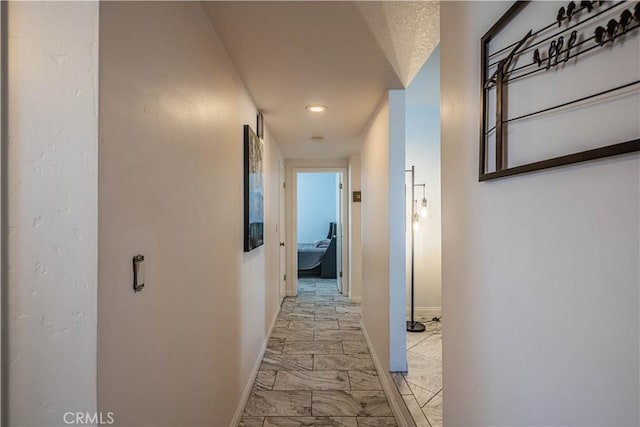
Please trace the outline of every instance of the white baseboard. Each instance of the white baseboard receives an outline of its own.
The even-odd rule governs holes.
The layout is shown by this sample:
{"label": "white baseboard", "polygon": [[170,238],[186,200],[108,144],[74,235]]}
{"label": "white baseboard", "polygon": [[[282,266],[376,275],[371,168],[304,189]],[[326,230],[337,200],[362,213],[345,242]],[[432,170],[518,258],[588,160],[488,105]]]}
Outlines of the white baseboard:
{"label": "white baseboard", "polygon": [[[415,307],[414,312],[416,316],[423,316],[431,318],[434,317],[438,317],[442,316],[442,307]],[[410,315],[411,311],[410,307],[407,307],[407,317],[411,316]]]}
{"label": "white baseboard", "polygon": [[234,427],[238,425],[242,416],[244,409],[248,400],[264,356],[268,342],[276,323],[281,307],[279,304],[278,308],[272,321],[253,368],[248,382],[245,387],[238,407],[232,420],[231,426]]}
{"label": "white baseboard", "polygon": [[395,386],[388,370],[383,367],[376,353],[363,322],[361,320],[361,325],[362,331],[371,354],[372,359],[382,386],[393,414],[399,427],[407,427],[416,426],[412,419],[410,422],[405,416],[405,412],[401,410],[401,405],[405,406],[404,402],[399,403],[397,399],[401,397]]}

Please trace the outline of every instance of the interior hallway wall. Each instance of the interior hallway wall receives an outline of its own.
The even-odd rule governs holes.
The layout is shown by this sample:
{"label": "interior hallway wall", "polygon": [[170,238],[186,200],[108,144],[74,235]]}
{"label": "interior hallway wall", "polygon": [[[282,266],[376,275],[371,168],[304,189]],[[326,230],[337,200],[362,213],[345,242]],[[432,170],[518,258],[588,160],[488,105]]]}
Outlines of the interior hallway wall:
{"label": "interior hallway wall", "polygon": [[10,2],[8,8],[8,150],[7,154],[8,230],[8,278],[3,328],[8,335],[8,352],[2,356],[9,382],[3,404],[7,426],[45,426],[64,425],[64,413],[68,411],[96,412],[96,304],[97,282],[98,172],[98,6],[97,2],[68,3]]}
{"label": "interior hallway wall", "polygon": [[[426,197],[430,206],[428,218],[420,218],[420,228],[415,233],[415,260],[414,264],[415,284],[415,314],[432,317],[441,315],[441,249],[442,237],[441,233],[440,122],[440,49],[437,47],[417,74],[406,91],[406,170],[415,165],[415,184],[426,184]],[[415,196],[420,211],[423,195],[423,187],[415,187]],[[410,295],[410,274],[407,274],[407,295]],[[408,191],[410,191],[410,174],[407,174]],[[410,256],[407,256],[407,268],[410,269]],[[410,251],[410,235],[407,239],[408,251]],[[410,304],[410,296],[407,300],[408,311]]]}
{"label": "interior hallway wall", "polygon": [[391,90],[380,103],[363,135],[363,144],[361,153],[362,189],[362,310],[363,322],[375,351],[384,369],[391,371],[406,371],[405,292],[405,211],[404,207],[405,117],[405,100],[404,91]]}
{"label": "interior hallway wall", "polygon": [[[639,341],[640,177],[640,159],[638,153],[484,183],[478,183],[478,159],[480,38],[512,3],[464,2],[442,2],[441,7],[441,78],[443,233],[443,310],[445,318],[443,348],[444,418],[447,425],[604,425],[639,425],[640,377]],[[636,40],[628,39],[616,49],[629,49],[624,63],[614,65],[640,69]],[[586,121],[583,128],[572,129],[573,137],[589,131],[590,123]],[[575,76],[574,85],[581,85],[580,75]],[[555,86],[535,90],[556,91]]]}
{"label": "interior hallway wall", "polygon": [[[255,126],[256,109],[199,2],[102,2],[100,8],[100,49],[99,256],[98,392],[99,410],[114,412],[116,425],[188,425],[229,426],[266,340],[268,329],[278,310],[277,178],[280,155],[266,128],[265,151],[265,246],[243,254],[243,124]],[[145,255],[146,281],[143,292],[132,292],[131,258],[138,253]]]}
{"label": "interior hallway wall", "polygon": [[297,201],[298,217],[298,228],[297,239],[299,243],[311,243],[318,240],[327,238],[330,222],[336,222],[337,214],[337,174],[328,172],[324,173],[303,173],[298,175],[298,196]]}

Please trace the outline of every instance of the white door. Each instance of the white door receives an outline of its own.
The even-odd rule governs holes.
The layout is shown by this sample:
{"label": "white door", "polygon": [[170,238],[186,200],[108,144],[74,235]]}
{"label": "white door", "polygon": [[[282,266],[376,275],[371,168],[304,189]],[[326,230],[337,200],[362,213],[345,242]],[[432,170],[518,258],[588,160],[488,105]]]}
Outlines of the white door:
{"label": "white door", "polygon": [[343,234],[343,214],[342,209],[343,173],[336,173],[336,180],[337,185],[336,194],[336,216],[337,220],[336,255],[336,271],[338,291],[344,294],[344,285],[342,267]]}
{"label": "white door", "polygon": [[[4,399],[2,399],[2,394],[7,392],[5,385],[8,382],[1,376],[4,369],[4,351],[0,351],[0,423],[4,424],[3,420],[6,418],[6,410],[3,406]],[[0,288],[0,348],[5,348],[4,342],[7,338],[4,331],[8,328],[8,325],[2,325],[2,319],[3,317],[2,308],[6,303],[2,300],[7,297],[7,293]],[[4,137],[6,124],[1,121],[4,111],[6,107],[5,103],[7,98],[5,92],[6,89],[3,84],[0,88],[0,138]],[[0,3],[0,23],[6,22],[7,2]],[[0,36],[0,58],[4,58],[7,53],[3,46],[5,45]],[[4,262],[0,261],[0,276],[2,275],[5,268]],[[4,227],[7,219],[0,216],[0,224]],[[6,206],[0,206],[0,215],[8,210]],[[5,182],[0,181],[0,191],[5,188]],[[6,34],[6,28],[0,28],[0,35]],[[6,234],[0,232],[0,236],[6,240]],[[4,80],[6,76],[0,75],[0,83]],[[7,171],[3,171],[0,176],[4,177]],[[0,165],[4,159],[0,157]],[[0,260],[4,258],[0,252]],[[4,241],[0,248],[4,247]]]}
{"label": "white door", "polygon": [[278,228],[279,250],[279,292],[280,302],[281,304],[286,294],[286,226],[285,207],[285,171],[284,164],[281,162],[279,170],[279,190],[278,194],[279,204],[278,213],[279,211]]}

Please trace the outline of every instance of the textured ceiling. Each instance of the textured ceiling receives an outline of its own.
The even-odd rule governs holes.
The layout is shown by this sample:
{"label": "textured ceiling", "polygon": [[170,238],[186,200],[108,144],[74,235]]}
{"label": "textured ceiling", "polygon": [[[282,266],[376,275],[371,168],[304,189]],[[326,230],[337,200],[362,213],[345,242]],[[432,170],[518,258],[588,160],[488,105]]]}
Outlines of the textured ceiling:
{"label": "textured ceiling", "polygon": [[358,7],[387,58],[405,87],[410,83],[439,42],[439,2],[415,1],[376,1],[374,2],[357,2]]}
{"label": "textured ceiling", "polygon": [[[386,90],[406,87],[439,41],[439,4],[432,2],[353,2],[303,1],[269,2],[220,1],[202,3],[204,8],[239,74],[259,109],[264,112],[265,122],[274,136],[285,158],[310,158],[345,157],[359,149],[361,133]],[[329,110],[320,114],[311,114],[304,107],[313,103],[327,104]],[[322,142],[312,141],[313,136],[324,136]]]}

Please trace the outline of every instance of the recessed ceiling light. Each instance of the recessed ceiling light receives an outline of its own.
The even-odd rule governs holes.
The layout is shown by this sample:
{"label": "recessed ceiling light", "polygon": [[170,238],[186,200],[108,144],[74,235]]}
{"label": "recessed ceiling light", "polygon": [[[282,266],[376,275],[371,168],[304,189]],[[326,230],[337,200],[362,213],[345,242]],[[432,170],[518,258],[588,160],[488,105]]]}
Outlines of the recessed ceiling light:
{"label": "recessed ceiling light", "polygon": [[307,105],[306,108],[307,110],[313,112],[324,112],[327,108],[326,106],[318,104]]}

